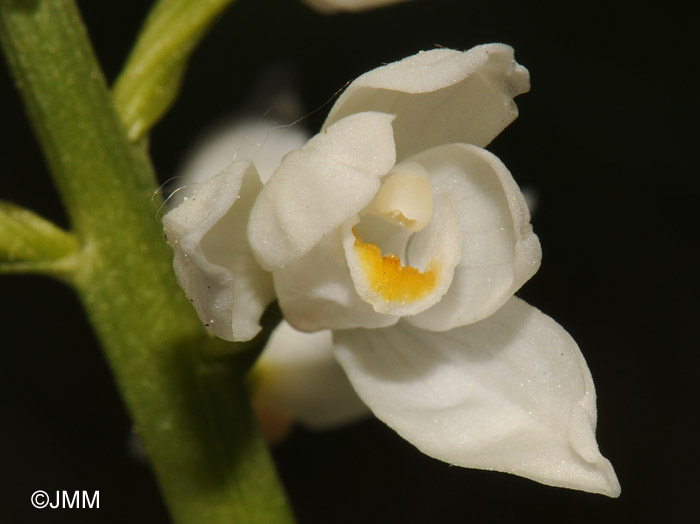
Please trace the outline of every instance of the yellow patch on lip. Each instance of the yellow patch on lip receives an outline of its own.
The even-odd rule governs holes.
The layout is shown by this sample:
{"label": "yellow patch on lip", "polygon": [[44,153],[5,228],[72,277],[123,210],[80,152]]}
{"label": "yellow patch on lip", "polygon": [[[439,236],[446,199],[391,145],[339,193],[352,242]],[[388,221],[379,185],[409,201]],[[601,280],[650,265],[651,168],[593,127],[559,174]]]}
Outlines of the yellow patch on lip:
{"label": "yellow patch on lip", "polygon": [[371,289],[387,302],[413,302],[424,297],[434,290],[438,281],[439,264],[432,260],[426,271],[422,272],[411,266],[402,266],[400,259],[396,255],[390,254],[382,256],[380,248],[374,244],[364,242],[353,227],[353,233],[355,237],[354,248]]}

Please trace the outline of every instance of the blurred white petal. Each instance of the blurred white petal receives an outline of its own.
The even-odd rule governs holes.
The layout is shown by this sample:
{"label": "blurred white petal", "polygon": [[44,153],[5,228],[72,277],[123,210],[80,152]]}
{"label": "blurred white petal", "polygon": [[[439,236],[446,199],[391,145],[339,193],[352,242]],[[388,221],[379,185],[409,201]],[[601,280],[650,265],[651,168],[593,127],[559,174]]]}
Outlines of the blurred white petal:
{"label": "blurred white petal", "polygon": [[333,13],[345,11],[349,12],[354,11],[358,11],[377,8],[408,1],[409,0],[302,0],[308,5],[324,13]]}
{"label": "blurred white petal", "polygon": [[235,119],[210,131],[195,148],[192,154],[187,157],[179,173],[185,184],[201,181],[220,172],[232,163],[252,160],[263,183],[267,181],[279,164],[284,155],[303,146],[309,138],[309,134],[300,126],[281,126],[267,119]]}
{"label": "blurred white petal", "polygon": [[252,371],[252,396],[259,410],[269,409],[290,420],[297,421],[312,429],[328,429],[357,420],[369,414],[369,409],[359,398],[333,354],[331,331],[322,331],[309,334],[295,330],[284,320],[275,330]]}

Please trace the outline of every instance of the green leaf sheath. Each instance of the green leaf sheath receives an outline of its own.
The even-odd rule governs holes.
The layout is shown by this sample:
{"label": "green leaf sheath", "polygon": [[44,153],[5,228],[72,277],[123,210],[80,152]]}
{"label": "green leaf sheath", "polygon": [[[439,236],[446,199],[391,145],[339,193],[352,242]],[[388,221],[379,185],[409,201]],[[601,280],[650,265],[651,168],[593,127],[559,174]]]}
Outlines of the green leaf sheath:
{"label": "green leaf sheath", "polygon": [[179,89],[188,58],[215,18],[232,0],[161,0],[152,10],[147,18],[125,67],[115,84],[113,93],[118,112],[126,126],[129,138],[133,141],[138,141],[166,111],[174,100]]}
{"label": "green leaf sheath", "polygon": [[32,272],[50,274],[58,278],[70,279],[79,263],[76,252],[78,245],[76,237],[29,210],[9,202],[0,201],[0,273],[28,273]]}
{"label": "green leaf sheath", "polygon": [[[0,0],[0,32],[4,51],[69,216],[78,251],[78,263],[72,280],[96,333],[136,427],[145,446],[174,521],[180,523],[284,523],[293,521],[266,449],[255,427],[241,383],[241,370],[231,361],[204,362],[198,348],[206,342],[204,330],[173,276],[171,254],[151,200],[156,189],[152,169],[143,149],[129,140],[114,107],[104,79],[91,48],[73,0]],[[44,234],[35,216],[14,221],[25,233],[24,254],[30,253],[30,243],[58,255],[71,241],[59,242],[59,247],[49,247],[49,239],[61,237],[62,233]]]}

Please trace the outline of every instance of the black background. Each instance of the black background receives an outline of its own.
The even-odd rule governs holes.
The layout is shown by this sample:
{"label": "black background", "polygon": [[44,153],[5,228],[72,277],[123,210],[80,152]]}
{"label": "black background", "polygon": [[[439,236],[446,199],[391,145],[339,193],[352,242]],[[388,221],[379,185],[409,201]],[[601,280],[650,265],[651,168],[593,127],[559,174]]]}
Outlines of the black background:
{"label": "black background", "polygon": [[[514,46],[517,60],[531,71],[532,92],[517,98],[521,116],[488,147],[507,165],[520,185],[536,190],[538,204],[532,221],[544,249],[542,269],[518,294],[558,320],[578,340],[598,388],[598,445],[615,467],[623,489],[619,499],[547,487],[509,475],[451,467],[423,456],[374,419],[328,434],[298,430],[273,452],[300,523],[633,522],[674,522],[692,506],[697,485],[695,452],[698,293],[697,166],[690,162],[697,150],[697,58],[690,15],[669,1],[652,7],[593,1],[556,4],[514,1],[428,0],[358,15],[320,16],[294,0],[239,0],[230,8],[194,55],[179,101],[152,133],[151,152],[161,180],[172,177],[188,146],[211,123],[242,110],[261,74],[274,64],[285,64],[307,110],[319,107],[348,80],[376,66],[439,45],[464,50],[480,43],[503,42]],[[79,304],[68,288],[47,278],[0,277],[0,408],[0,518],[2,522],[161,523],[169,521],[148,468],[129,453],[129,420]],[[1,199],[16,201],[65,226],[66,220],[4,63],[0,73]],[[110,82],[116,76],[148,6],[142,1],[79,2],[98,56]],[[37,489],[100,490],[100,510],[33,510],[29,495]],[[304,125],[317,130],[328,108],[308,117]],[[260,115],[264,108],[247,107]]]}

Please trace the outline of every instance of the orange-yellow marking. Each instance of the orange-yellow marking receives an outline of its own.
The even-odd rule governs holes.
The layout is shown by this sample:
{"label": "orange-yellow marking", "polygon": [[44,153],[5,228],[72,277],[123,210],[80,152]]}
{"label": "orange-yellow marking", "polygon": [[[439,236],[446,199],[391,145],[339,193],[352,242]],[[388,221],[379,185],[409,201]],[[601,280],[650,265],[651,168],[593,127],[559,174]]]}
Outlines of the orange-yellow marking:
{"label": "orange-yellow marking", "polygon": [[382,256],[381,251],[375,244],[364,242],[353,227],[353,233],[355,237],[354,248],[371,289],[388,302],[413,302],[426,296],[434,289],[438,280],[439,265],[434,261],[430,263],[427,270],[422,272],[411,266],[402,266],[400,258],[392,254]]}

